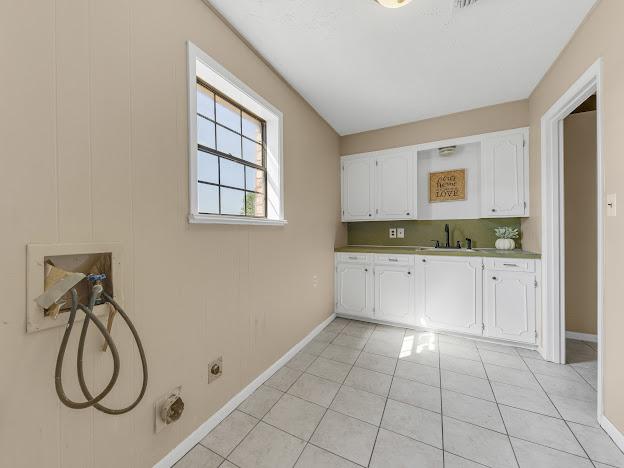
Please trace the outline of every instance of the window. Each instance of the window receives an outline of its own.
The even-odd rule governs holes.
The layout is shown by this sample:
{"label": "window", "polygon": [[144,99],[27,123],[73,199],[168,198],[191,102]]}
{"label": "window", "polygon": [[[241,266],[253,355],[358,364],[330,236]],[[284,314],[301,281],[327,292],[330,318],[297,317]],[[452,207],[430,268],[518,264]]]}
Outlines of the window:
{"label": "window", "polygon": [[278,224],[284,224],[281,144],[282,140],[282,114],[195,46],[189,42],[189,60],[190,210],[189,221],[195,223]]}

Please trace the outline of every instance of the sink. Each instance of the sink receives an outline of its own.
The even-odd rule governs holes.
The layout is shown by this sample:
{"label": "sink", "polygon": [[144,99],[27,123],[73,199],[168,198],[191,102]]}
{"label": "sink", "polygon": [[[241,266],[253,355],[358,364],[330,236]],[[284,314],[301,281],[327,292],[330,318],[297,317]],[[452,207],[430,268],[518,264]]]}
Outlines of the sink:
{"label": "sink", "polygon": [[425,251],[429,251],[450,252],[476,252],[477,250],[478,249],[456,248],[450,248],[438,247],[440,248],[432,247],[418,247],[419,250]]}

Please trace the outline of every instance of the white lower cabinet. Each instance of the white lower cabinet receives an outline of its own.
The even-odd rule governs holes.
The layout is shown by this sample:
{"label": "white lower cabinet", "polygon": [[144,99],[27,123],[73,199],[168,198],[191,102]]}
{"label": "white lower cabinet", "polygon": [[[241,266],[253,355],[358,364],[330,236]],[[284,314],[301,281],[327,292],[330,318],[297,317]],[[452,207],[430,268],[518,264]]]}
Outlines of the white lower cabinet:
{"label": "white lower cabinet", "polygon": [[519,271],[506,271],[486,269],[484,273],[484,336],[493,338],[510,340],[527,343],[536,343],[536,331],[537,281],[536,274]]}
{"label": "white lower cabinet", "polygon": [[415,259],[420,265],[420,271],[417,275],[420,279],[417,289],[420,303],[420,317],[416,317],[420,326],[477,335],[482,335],[482,258],[470,257],[457,257],[429,256]]}
{"label": "white lower cabinet", "polygon": [[536,316],[538,307],[540,267],[539,260],[447,256],[336,254],[336,312],[364,319],[369,318],[399,324],[480,336],[529,344],[536,344]]}
{"label": "white lower cabinet", "polygon": [[412,271],[412,266],[375,265],[374,274],[374,290],[375,300],[374,317],[379,320],[409,324],[415,324],[414,313],[414,283]]}
{"label": "white lower cabinet", "polygon": [[372,272],[372,268],[369,264],[355,263],[338,263],[336,267],[336,282],[335,286],[336,302],[336,312],[366,318],[372,318],[373,297]]}

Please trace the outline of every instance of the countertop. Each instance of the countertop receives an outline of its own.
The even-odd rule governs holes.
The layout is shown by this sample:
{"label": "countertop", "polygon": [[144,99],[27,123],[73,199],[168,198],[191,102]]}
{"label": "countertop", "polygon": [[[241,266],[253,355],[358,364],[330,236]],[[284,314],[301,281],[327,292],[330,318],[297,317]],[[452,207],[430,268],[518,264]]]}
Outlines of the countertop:
{"label": "countertop", "polygon": [[450,256],[483,257],[516,258],[537,259],[541,259],[541,254],[518,249],[510,250],[499,250],[492,248],[478,248],[473,250],[457,249],[447,250],[426,248],[414,246],[385,246],[363,245],[347,245],[349,246],[338,247],[334,249],[335,252],[352,253],[369,253],[392,254],[422,255],[431,256]]}

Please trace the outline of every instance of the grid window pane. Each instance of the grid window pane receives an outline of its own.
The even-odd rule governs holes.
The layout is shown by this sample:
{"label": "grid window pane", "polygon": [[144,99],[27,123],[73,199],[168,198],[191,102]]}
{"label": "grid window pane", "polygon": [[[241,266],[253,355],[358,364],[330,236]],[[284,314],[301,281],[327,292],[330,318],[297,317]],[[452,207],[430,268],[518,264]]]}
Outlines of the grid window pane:
{"label": "grid window pane", "polygon": [[211,154],[200,151],[198,151],[198,162],[197,160],[198,168],[198,178],[200,181],[213,183],[218,184],[219,182],[219,178],[218,157]]}
{"label": "grid window pane", "polygon": [[245,177],[244,173],[245,167],[241,164],[229,160],[224,158],[220,158],[220,184],[222,185],[244,189],[245,187]]}
{"label": "grid window pane", "polygon": [[219,214],[219,187],[217,186],[199,183],[198,186],[198,210],[200,213],[215,214]]}
{"label": "grid window pane", "polygon": [[247,137],[259,142],[263,141],[262,140],[262,125],[261,121],[254,117],[244,112],[242,114],[242,134]]}
{"label": "grid window pane", "polygon": [[241,190],[238,190],[222,187],[220,188],[221,194],[221,214],[236,215],[246,215],[245,204],[245,192]]}
{"label": "grid window pane", "polygon": [[198,144],[202,145],[209,148],[215,148],[215,124],[210,121],[198,116],[197,119],[197,136]]}
{"label": "grid window pane", "polygon": [[216,97],[216,121],[221,124],[235,131],[240,133],[241,129],[241,110],[226,100],[218,96]]}
{"label": "grid window pane", "polygon": [[210,91],[204,87],[198,84],[197,87],[197,113],[214,120],[215,104],[214,100],[215,98],[214,93]]}
{"label": "grid window pane", "polygon": [[243,137],[243,157],[245,160],[258,165],[263,165],[263,160],[262,145],[249,140]]}
{"label": "grid window pane", "polygon": [[264,197],[260,194],[252,192],[245,192],[245,210],[247,216],[261,217],[265,217],[265,204]]}
{"label": "grid window pane", "polygon": [[245,167],[246,187],[245,185],[246,190],[264,193],[265,175],[264,171],[259,170],[249,167]]}
{"label": "grid window pane", "polygon": [[240,158],[241,156],[241,137],[240,135],[220,126],[217,126],[217,150],[224,153]]}

